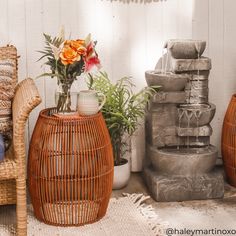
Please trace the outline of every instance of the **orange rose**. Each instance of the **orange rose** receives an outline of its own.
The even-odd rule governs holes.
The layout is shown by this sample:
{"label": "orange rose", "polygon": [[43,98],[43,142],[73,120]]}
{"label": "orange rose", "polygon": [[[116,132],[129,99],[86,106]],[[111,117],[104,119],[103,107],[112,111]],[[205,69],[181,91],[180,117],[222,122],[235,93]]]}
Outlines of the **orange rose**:
{"label": "orange rose", "polygon": [[65,46],[70,46],[71,45],[71,41],[73,40],[65,40],[64,45]]}
{"label": "orange rose", "polygon": [[83,46],[82,46],[78,48],[77,51],[80,55],[85,56],[86,54],[86,48]]}
{"label": "orange rose", "polygon": [[71,40],[71,42],[70,42],[72,47],[76,48],[76,49],[80,47],[85,45],[85,41],[83,40],[77,39],[79,40]]}
{"label": "orange rose", "polygon": [[65,45],[60,54],[60,56],[61,62],[65,65],[72,64],[76,61],[80,61],[81,57],[73,48],[67,45]]}
{"label": "orange rose", "polygon": [[79,40],[67,40],[65,43],[65,45],[68,45],[78,52],[79,54],[84,56],[86,53],[85,41],[83,40],[77,39]]}

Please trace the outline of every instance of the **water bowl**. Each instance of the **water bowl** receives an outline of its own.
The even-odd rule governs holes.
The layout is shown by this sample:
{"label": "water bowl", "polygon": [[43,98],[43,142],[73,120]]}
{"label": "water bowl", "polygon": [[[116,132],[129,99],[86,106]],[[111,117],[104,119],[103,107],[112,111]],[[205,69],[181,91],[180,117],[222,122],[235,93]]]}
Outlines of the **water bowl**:
{"label": "water bowl", "polygon": [[207,104],[180,104],[177,108],[178,113],[177,111],[178,116],[177,119],[180,126],[181,127],[200,127],[209,124],[212,120],[215,114],[216,109],[215,105],[210,103],[205,103]]}
{"label": "water bowl", "polygon": [[214,168],[217,158],[217,148],[211,144],[210,146],[200,147],[180,147],[178,150],[178,147],[167,147],[158,149],[152,146],[147,146],[148,155],[150,158],[154,169],[162,173],[168,174],[185,175],[190,175],[201,174],[206,173],[210,171]]}
{"label": "water bowl", "polygon": [[158,85],[161,86],[160,91],[172,92],[177,91],[183,91],[189,79],[189,75],[187,74],[176,74],[169,72],[162,72],[157,70],[154,70],[150,71],[146,71],[145,74],[146,81],[149,87],[150,86],[154,86]]}
{"label": "water bowl", "polygon": [[176,59],[196,59],[202,55],[206,47],[206,41],[199,40],[183,39],[173,39],[167,41],[165,47],[168,48],[169,51],[172,57]]}

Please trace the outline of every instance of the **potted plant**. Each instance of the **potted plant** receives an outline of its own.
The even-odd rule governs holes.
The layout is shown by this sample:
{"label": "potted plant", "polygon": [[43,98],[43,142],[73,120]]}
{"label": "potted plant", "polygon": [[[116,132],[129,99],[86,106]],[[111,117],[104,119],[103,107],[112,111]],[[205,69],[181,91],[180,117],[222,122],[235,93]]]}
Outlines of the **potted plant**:
{"label": "potted plant", "polygon": [[101,111],[103,115],[110,134],[111,139],[113,148],[114,160],[114,174],[113,189],[119,189],[127,185],[130,175],[130,168],[129,164],[127,160],[123,158],[125,151],[126,151],[127,141],[137,128],[138,127],[140,118],[145,115],[145,109],[150,97],[156,92],[156,88],[150,87],[146,87],[137,93],[133,92],[134,85],[132,82],[130,77],[125,77],[119,80],[115,83],[112,83],[109,79],[107,73],[103,72],[99,72],[98,74],[94,75],[89,74],[88,87],[102,93],[106,96],[106,101]]}

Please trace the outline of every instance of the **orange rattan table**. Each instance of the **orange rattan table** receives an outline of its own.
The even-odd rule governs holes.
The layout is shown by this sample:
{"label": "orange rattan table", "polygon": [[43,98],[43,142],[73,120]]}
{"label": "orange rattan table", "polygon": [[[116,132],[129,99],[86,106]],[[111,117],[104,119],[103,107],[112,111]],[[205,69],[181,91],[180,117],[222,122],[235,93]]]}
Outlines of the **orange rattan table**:
{"label": "orange rattan table", "polygon": [[63,226],[76,226],[94,222],[98,220],[104,216],[106,212],[112,190],[113,174],[113,158],[112,147],[108,131],[101,113],[90,116],[55,116],[55,108],[41,110],[33,133],[30,145],[28,165],[28,175],[30,195],[36,218],[48,224]]}

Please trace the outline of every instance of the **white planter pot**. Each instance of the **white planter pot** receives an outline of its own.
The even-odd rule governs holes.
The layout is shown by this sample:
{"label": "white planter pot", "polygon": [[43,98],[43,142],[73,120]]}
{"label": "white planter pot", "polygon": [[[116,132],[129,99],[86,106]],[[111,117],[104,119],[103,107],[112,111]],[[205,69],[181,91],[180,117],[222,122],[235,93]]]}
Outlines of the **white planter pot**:
{"label": "white planter pot", "polygon": [[113,190],[117,190],[123,188],[127,185],[130,178],[130,163],[128,160],[125,164],[118,166],[114,166],[114,171],[113,186]]}

